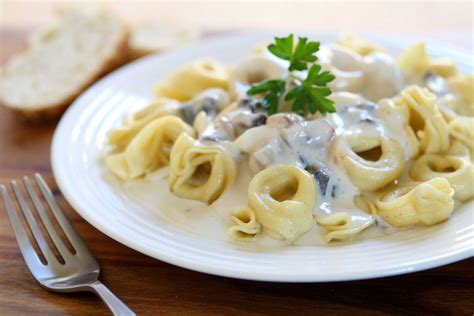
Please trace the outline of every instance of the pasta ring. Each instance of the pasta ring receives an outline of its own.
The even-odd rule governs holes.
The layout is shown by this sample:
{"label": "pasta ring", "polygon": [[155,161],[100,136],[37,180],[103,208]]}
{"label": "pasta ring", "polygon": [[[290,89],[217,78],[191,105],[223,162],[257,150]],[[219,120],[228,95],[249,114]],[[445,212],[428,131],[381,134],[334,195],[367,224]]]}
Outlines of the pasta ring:
{"label": "pasta ring", "polygon": [[328,70],[335,75],[335,79],[327,85],[335,92],[338,91],[359,92],[363,88],[364,82],[364,71],[363,73],[364,66],[362,56],[351,49],[338,45],[331,45],[331,47],[321,47],[319,54],[320,61],[323,69]]}
{"label": "pasta ring", "polygon": [[274,165],[257,173],[252,179],[248,188],[248,198],[250,207],[254,210],[258,222],[265,228],[273,233],[277,234],[294,243],[299,237],[307,232],[312,228],[313,222],[312,214],[316,201],[316,186],[313,177],[306,171],[297,167],[289,165]]}
{"label": "pasta ring", "polygon": [[235,225],[231,226],[228,231],[228,235],[234,240],[243,241],[249,242],[261,232],[261,225],[257,222],[255,212],[249,207],[245,206],[237,209],[232,213],[231,220]]}
{"label": "pasta ring", "polygon": [[447,78],[454,76],[459,72],[455,64],[452,60],[444,58],[430,58],[426,51],[425,44],[421,42],[413,45],[405,49],[402,53],[398,61],[399,66],[400,68],[407,78],[412,77],[419,77],[424,75],[429,71],[433,71],[438,75],[442,77]]}
{"label": "pasta ring", "polygon": [[473,73],[468,75],[459,75],[448,79],[448,85],[460,95],[464,102],[466,107],[467,107],[466,112],[470,114],[474,114],[474,77]]}
{"label": "pasta ring", "polygon": [[[341,164],[350,178],[351,182],[361,190],[366,191],[374,191],[383,187],[399,177],[403,172],[405,165],[404,154],[401,147],[397,142],[381,137],[363,137],[354,135],[347,137],[340,138],[335,142],[336,162]],[[375,161],[365,159],[357,154],[380,146],[381,152],[380,157]]]}
{"label": "pasta ring", "polygon": [[412,86],[405,89],[401,92],[400,97],[395,101],[401,106],[406,106],[408,110],[406,113],[408,114],[407,119],[414,132],[420,140],[420,149],[422,153],[438,153],[447,151],[449,147],[449,132],[448,125],[438,108],[436,96],[427,89],[416,86]]}
{"label": "pasta ring", "polygon": [[150,122],[160,117],[167,115],[173,115],[178,116],[180,104],[177,100],[162,97],[155,100],[145,108],[128,117],[125,118],[123,126],[110,130],[107,134],[109,144],[115,146],[116,149],[123,151],[130,141]]}
{"label": "pasta ring", "polygon": [[169,76],[163,84],[155,86],[154,91],[156,96],[161,97],[167,97],[176,99],[180,101],[185,101],[190,99],[206,89],[213,88],[218,88],[227,89],[229,76],[227,68],[217,60],[209,58],[203,58],[194,61],[181,67],[174,73]]}
{"label": "pasta ring", "polygon": [[405,77],[417,76],[425,74],[429,70],[430,66],[430,62],[428,54],[426,53],[425,44],[421,42],[413,45],[405,49],[400,56],[397,62],[399,66]]}
{"label": "pasta ring", "polygon": [[230,75],[230,82],[229,86],[231,94],[236,98],[238,98],[246,95],[246,92],[251,85],[255,83],[270,79],[280,78],[284,74],[285,70],[281,65],[263,56],[253,56],[244,60],[236,67],[232,71]]}
{"label": "pasta ring", "polygon": [[107,159],[106,163],[111,171],[121,178],[126,179],[139,177],[164,165],[168,164],[171,148],[176,139],[182,134],[194,135],[194,131],[192,127],[187,124],[178,117],[174,116],[163,116],[152,121],[136,134],[128,144],[123,152],[110,155]]}
{"label": "pasta ring", "polygon": [[474,168],[471,162],[464,157],[458,156],[425,155],[424,155],[417,159],[413,164],[409,172],[412,178],[419,181],[426,181],[435,178],[445,178],[451,185],[455,192],[455,198],[461,201],[466,201],[470,199],[474,196],[474,188],[473,184],[474,178]]}
{"label": "pasta ring", "polygon": [[381,52],[375,52],[363,58],[364,66],[364,85],[361,93],[368,99],[376,102],[383,98],[391,97],[397,94],[403,86],[402,81],[402,75],[394,60],[389,54]]}
{"label": "pasta ring", "polygon": [[447,219],[453,211],[454,205],[453,197],[454,191],[449,182],[445,178],[436,177],[426,182],[420,183],[415,182],[393,187],[390,188],[378,196],[376,203],[378,213],[385,221],[394,226],[401,227],[413,225],[421,223],[427,225],[433,225]]}
{"label": "pasta ring", "polygon": [[458,140],[468,147],[471,152],[474,152],[474,117],[457,116],[452,120],[450,121],[449,126],[449,130],[450,134],[453,138]]}
{"label": "pasta ring", "polygon": [[210,203],[216,200],[228,186],[232,184],[235,178],[236,172],[235,162],[226,150],[222,147],[218,145],[202,145],[186,134],[182,134],[177,140],[171,151],[170,160],[170,170],[169,185],[171,192],[180,197]]}
{"label": "pasta ring", "polygon": [[352,228],[352,219],[350,215],[344,212],[339,212],[323,218],[317,218],[315,219],[317,223],[325,227],[329,232],[325,236],[326,241],[329,242],[333,240],[343,240],[352,238],[363,232],[363,231],[371,226],[375,223],[376,209],[373,203],[364,196],[362,195],[358,195],[353,199],[356,206],[371,214],[369,220],[361,225]]}
{"label": "pasta ring", "polygon": [[383,47],[376,43],[365,40],[351,33],[345,34],[335,42],[338,44],[345,47],[351,49],[362,56],[366,56],[371,54],[375,52],[382,52],[386,53],[388,51]]}

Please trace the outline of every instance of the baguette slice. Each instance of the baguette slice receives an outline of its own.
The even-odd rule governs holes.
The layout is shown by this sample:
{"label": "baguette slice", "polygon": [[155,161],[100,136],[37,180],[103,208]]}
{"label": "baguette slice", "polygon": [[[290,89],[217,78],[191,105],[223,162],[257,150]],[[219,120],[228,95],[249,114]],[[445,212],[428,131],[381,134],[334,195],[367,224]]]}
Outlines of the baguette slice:
{"label": "baguette slice", "polygon": [[75,98],[98,78],[124,62],[127,55],[128,32],[126,27],[116,15],[104,8],[75,8],[63,9],[58,20],[54,25],[36,31],[30,38],[28,47],[25,51],[9,60],[1,71],[0,76],[0,99],[3,105],[19,112],[25,117],[31,119],[52,117],[59,116]]}

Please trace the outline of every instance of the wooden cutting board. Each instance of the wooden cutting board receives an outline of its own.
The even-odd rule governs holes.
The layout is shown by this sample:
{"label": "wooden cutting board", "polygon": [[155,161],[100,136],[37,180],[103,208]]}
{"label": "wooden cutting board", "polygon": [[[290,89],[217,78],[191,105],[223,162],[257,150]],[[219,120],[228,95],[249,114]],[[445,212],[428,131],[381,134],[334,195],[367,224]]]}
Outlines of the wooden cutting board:
{"label": "wooden cutting board", "polygon": [[[51,172],[49,150],[56,122],[40,125],[34,125],[22,122],[6,109],[0,107],[0,182],[5,184],[14,179],[40,171],[46,178],[73,224],[97,258],[101,266],[101,277],[105,284],[139,315],[174,314],[230,315],[289,314],[418,314],[474,314],[474,258],[435,269],[401,276],[364,281],[318,284],[290,284],[244,281],[208,275],[179,268],[143,255],[120,244],[98,231],[81,218],[63,199],[54,182]],[[90,293],[58,294],[48,292],[37,285],[29,274],[19,251],[2,202],[0,200],[0,315],[36,314],[109,315],[108,310],[96,296]],[[10,56],[23,47],[26,31],[19,29],[5,29],[0,31],[0,59],[2,63]]]}

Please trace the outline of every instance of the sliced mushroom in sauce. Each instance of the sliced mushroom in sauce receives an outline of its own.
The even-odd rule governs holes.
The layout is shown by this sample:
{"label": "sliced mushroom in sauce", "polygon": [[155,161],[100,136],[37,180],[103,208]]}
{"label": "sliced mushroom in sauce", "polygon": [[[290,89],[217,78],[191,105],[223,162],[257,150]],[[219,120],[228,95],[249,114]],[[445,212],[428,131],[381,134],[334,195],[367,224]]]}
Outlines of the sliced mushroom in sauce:
{"label": "sliced mushroom in sauce", "polygon": [[203,111],[211,118],[216,117],[219,112],[230,104],[230,99],[228,95],[224,90],[216,88],[212,88],[204,91],[198,95],[193,99],[186,103],[181,106],[181,116],[186,123],[192,125],[196,116],[199,112]]}
{"label": "sliced mushroom in sauce", "polygon": [[318,183],[321,195],[325,196],[327,192],[328,182],[329,184],[330,177],[327,171],[326,171],[319,166],[317,166],[313,164],[306,166],[306,170],[313,175]]}

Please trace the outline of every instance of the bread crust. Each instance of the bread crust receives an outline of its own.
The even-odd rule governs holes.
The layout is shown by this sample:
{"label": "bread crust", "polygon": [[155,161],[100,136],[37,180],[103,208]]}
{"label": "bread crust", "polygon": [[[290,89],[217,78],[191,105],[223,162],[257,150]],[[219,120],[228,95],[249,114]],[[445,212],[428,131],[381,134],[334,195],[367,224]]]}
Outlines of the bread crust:
{"label": "bread crust", "polygon": [[130,32],[128,25],[122,23],[123,32],[121,38],[118,42],[113,53],[104,60],[102,67],[97,70],[87,81],[76,89],[76,91],[63,100],[59,102],[51,104],[46,104],[39,107],[29,108],[25,106],[10,104],[3,99],[0,100],[0,105],[1,105],[15,112],[20,119],[29,120],[53,120],[61,116],[73,101],[85,90],[103,76],[108,73],[127,62],[129,51],[129,46],[128,44]]}

